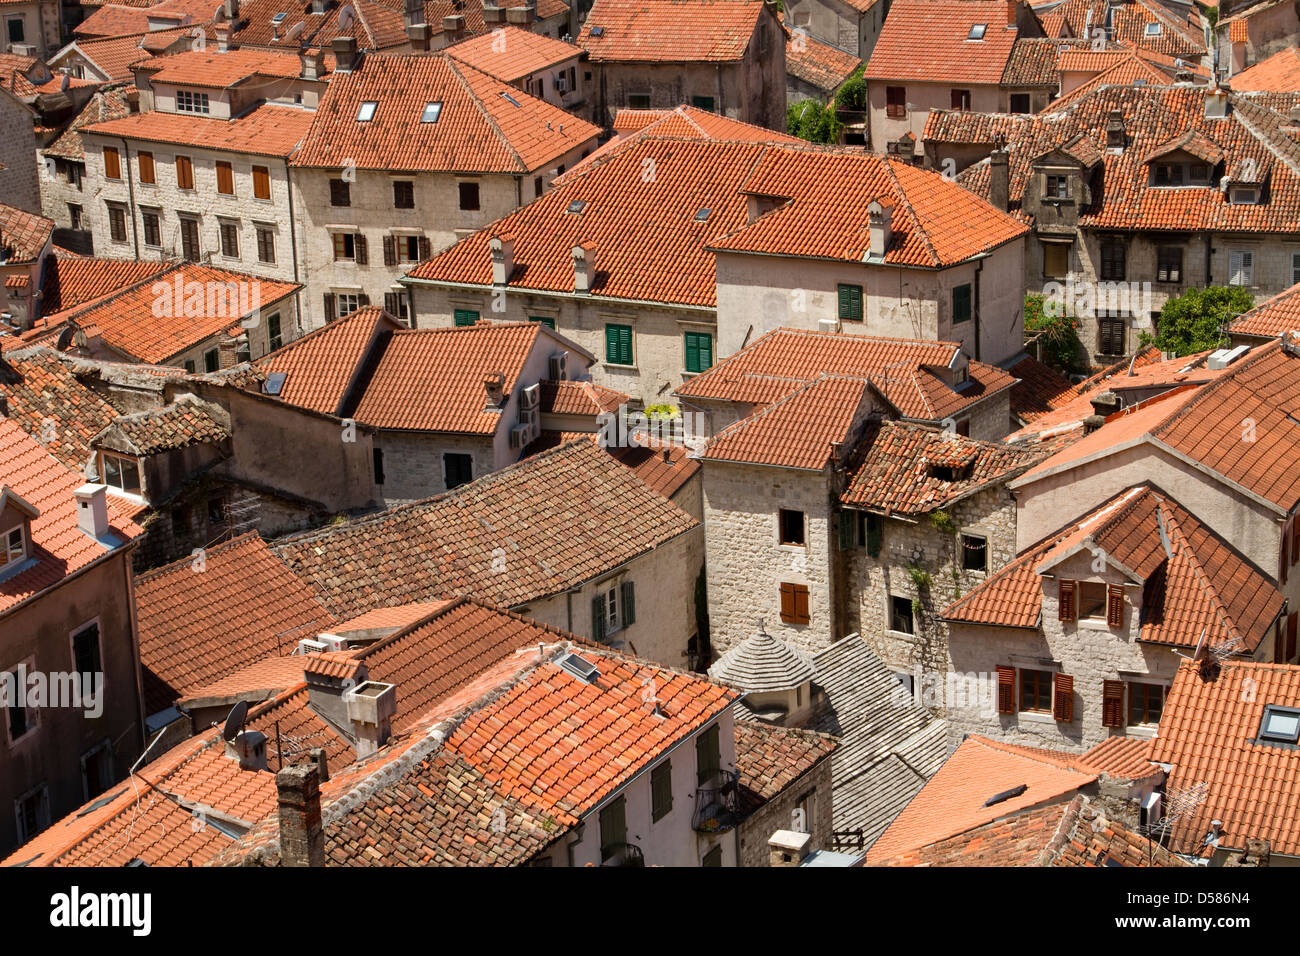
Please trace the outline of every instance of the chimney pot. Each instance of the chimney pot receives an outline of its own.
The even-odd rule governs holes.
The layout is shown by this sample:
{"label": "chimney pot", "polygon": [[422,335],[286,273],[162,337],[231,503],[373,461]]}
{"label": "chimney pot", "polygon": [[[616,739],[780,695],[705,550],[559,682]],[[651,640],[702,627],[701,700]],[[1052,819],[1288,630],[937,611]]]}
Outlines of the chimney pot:
{"label": "chimney pot", "polygon": [[413,52],[428,52],[431,44],[431,27],[427,24],[421,23],[419,24],[410,24],[404,27]]}
{"label": "chimney pot", "polygon": [[391,734],[391,721],[396,711],[396,688],[393,684],[374,681],[365,681],[345,693],[344,697],[348,713],[356,739],[356,750],[359,757],[368,756],[386,744]]}
{"label": "chimney pot", "polygon": [[769,862],[772,867],[797,867],[810,853],[811,834],[787,830],[776,830],[769,839],[770,857]]}
{"label": "chimney pot", "polygon": [[500,24],[505,22],[505,8],[498,5],[492,0],[483,0],[483,17],[485,24]]}
{"label": "chimney pot", "polygon": [[489,244],[492,267],[492,281],[494,286],[504,286],[508,284],[514,267],[513,256],[513,250],[514,240],[512,236],[494,236],[489,240]]}
{"label": "chimney pot", "polygon": [[892,235],[892,215],[893,205],[892,201],[881,202],[874,199],[868,206],[869,254],[872,259],[883,259],[888,249]]}
{"label": "chimney pot", "polygon": [[1126,144],[1126,137],[1123,113],[1118,109],[1109,111],[1106,127],[1106,144],[1108,149],[1122,150]]}
{"label": "chimney pot", "polygon": [[575,245],[572,250],[572,254],[574,269],[574,292],[591,292],[596,280],[596,246],[592,243],[587,242]]}
{"label": "chimney pot", "polygon": [[281,769],[276,775],[281,862],[282,866],[305,867],[324,867],[324,835],[321,811],[319,770],[314,763],[302,763]]}
{"label": "chimney pot", "polygon": [[497,371],[486,375],[483,380],[487,404],[484,411],[500,411],[504,403],[504,385],[505,377],[503,372]]}
{"label": "chimney pot", "polygon": [[1009,152],[1005,149],[994,150],[990,157],[990,203],[1001,211],[1007,212],[1009,208]]}
{"label": "chimney pot", "polygon": [[83,532],[98,540],[104,538],[109,532],[109,526],[106,501],[106,484],[88,483],[77,488],[74,492],[76,502],[78,526]]}

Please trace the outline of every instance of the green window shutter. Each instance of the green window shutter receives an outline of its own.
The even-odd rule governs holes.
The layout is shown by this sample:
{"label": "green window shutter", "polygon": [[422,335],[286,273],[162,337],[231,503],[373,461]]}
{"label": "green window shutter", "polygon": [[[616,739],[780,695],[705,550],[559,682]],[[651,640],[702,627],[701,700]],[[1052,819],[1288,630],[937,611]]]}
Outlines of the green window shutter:
{"label": "green window shutter", "polygon": [[703,785],[715,777],[720,769],[719,727],[715,724],[696,737],[697,773],[697,785]]}
{"label": "green window shutter", "polygon": [[846,321],[862,321],[862,287],[854,285],[839,284],[838,289],[838,311],[840,319]]}
{"label": "green window shutter", "polygon": [[712,361],[711,335],[706,333],[693,333],[689,332],[685,334],[686,371],[696,373],[704,371],[711,367]]}
{"label": "green window shutter", "polygon": [[856,512],[841,511],[838,518],[839,546],[841,550],[852,550],[855,545],[855,526]]}
{"label": "green window shutter", "polygon": [[599,642],[604,640],[605,635],[606,619],[605,598],[603,594],[592,598],[592,617],[593,621],[592,634],[593,640]]}
{"label": "green window shutter", "polygon": [[613,854],[606,852],[608,848],[616,847],[627,842],[625,806],[625,798],[621,796],[605,807],[600,813],[599,817],[602,854],[602,862]]}
{"label": "green window shutter", "polygon": [[706,370],[712,366],[712,340],[710,334],[701,333],[699,345],[700,353],[701,371]]}
{"label": "green window shutter", "polygon": [[606,324],[606,361],[611,364],[628,365],[633,365],[632,340],[632,331],[630,326]]}
{"label": "green window shutter", "polygon": [[552,330],[555,330],[555,322],[554,318],[550,317],[529,316],[529,321],[536,322],[546,326]]}
{"label": "green window shutter", "polygon": [[471,310],[456,309],[454,312],[454,326],[461,327],[472,326],[479,320],[480,316],[479,312]]}
{"label": "green window shutter", "polygon": [[953,289],[953,309],[952,322],[955,324],[970,320],[972,316],[972,289],[970,284],[964,284]]}
{"label": "green window shutter", "polygon": [[624,581],[621,585],[622,619],[623,626],[627,626],[635,623],[635,605],[634,582],[630,581]]}

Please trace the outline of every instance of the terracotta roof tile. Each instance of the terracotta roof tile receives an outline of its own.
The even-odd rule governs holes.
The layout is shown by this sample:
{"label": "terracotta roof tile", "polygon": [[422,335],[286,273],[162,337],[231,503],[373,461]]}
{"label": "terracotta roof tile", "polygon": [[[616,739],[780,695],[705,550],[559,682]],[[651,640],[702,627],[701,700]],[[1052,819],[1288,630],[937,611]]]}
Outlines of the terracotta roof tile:
{"label": "terracotta roof tile", "polygon": [[[327,47],[333,37],[348,36],[355,38],[360,51],[390,49],[408,44],[403,22],[403,9],[401,5],[370,0],[353,0],[354,17],[346,29],[341,28],[339,20],[341,11],[347,4],[327,4],[323,14],[312,14],[310,0],[243,0],[231,38],[244,47],[275,47],[301,22],[305,27],[296,37],[295,45],[305,47]],[[271,18],[280,13],[287,13],[288,17],[278,26],[271,24]],[[440,13],[436,18],[425,18],[437,31],[442,22]]]}
{"label": "terracotta roof tile", "polygon": [[18,208],[0,203],[0,256],[10,265],[31,262],[37,259],[50,242],[54,227],[53,221]]}
{"label": "terracotta roof tile", "polygon": [[1019,380],[1012,389],[1011,398],[1012,413],[1023,423],[1029,424],[1047,413],[1068,403],[1077,393],[1075,387],[1060,373],[1029,355],[1008,368],[1009,373]]}
{"label": "terracotta roof tile", "polygon": [[285,402],[328,414],[340,414],[349,388],[380,334],[401,328],[401,323],[378,307],[366,307],[299,338],[260,360],[258,364],[269,373],[280,372],[286,375],[279,397]]}
{"label": "terracotta roof tile", "polygon": [[86,125],[81,132],[143,141],[185,145],[202,142],[206,148],[263,156],[289,157],[302,141],[313,120],[313,112],[292,106],[265,103],[233,120],[153,111],[132,114],[122,118]]}
{"label": "terracotta roof tile", "polygon": [[1137,780],[1163,773],[1150,759],[1152,740],[1140,737],[1117,735],[1108,738],[1085,753],[1082,759],[1100,771],[1117,778]]}
{"label": "terracotta roof tile", "polygon": [[333,633],[345,634],[349,632],[391,628],[396,629],[403,629],[450,605],[450,601],[434,601],[432,602],[418,602],[374,609],[341,622],[335,626]]}
{"label": "terracotta roof tile", "polygon": [[786,42],[786,69],[788,74],[806,82],[821,90],[833,93],[864,63],[860,58],[821,41],[806,33],[790,35]]}
{"label": "terracotta roof tile", "polygon": [[587,381],[557,381],[544,380],[540,383],[540,409],[542,413],[569,415],[596,416],[604,412],[612,412],[628,402],[630,398],[627,394]]}
{"label": "terracotta roof tile", "polygon": [[220,406],[202,401],[187,395],[168,405],[122,416],[105,428],[93,441],[93,445],[139,456],[156,454],[161,451],[182,449],[197,444],[215,444],[231,439],[229,416]]}
{"label": "terracotta roof tile", "polygon": [[837,743],[833,737],[813,731],[764,725],[753,721],[737,720],[734,727],[739,794],[742,813],[754,811],[802,778],[835,750]]}
{"label": "terracotta roof tile", "polygon": [[[1005,0],[894,0],[867,65],[865,75],[868,80],[914,80],[940,83],[999,84],[1006,69],[1019,31],[1007,26],[1008,6]],[[981,23],[986,28],[980,40],[967,39],[973,28]]]}
{"label": "terracotta roof tile", "polygon": [[1001,79],[1002,86],[1017,87],[1047,87],[1054,96],[1060,86],[1059,58],[1068,50],[1084,47],[1088,41],[1080,40],[1073,41],[1038,37],[1016,38]]}
{"label": "terracotta roof tile", "polygon": [[1242,315],[1231,325],[1229,331],[1232,337],[1240,336],[1276,338],[1285,333],[1295,333],[1300,331],[1300,284],[1297,284],[1260,304]]}
{"label": "terracotta roof tile", "polygon": [[227,700],[233,705],[234,701],[240,699],[262,700],[276,695],[303,682],[304,668],[311,657],[295,654],[287,656],[270,657],[252,662],[206,685],[190,689],[179,702],[179,706],[190,711],[201,702]]}
{"label": "terracotta roof tile", "polygon": [[448,55],[506,83],[514,83],[536,72],[555,67],[566,61],[580,56],[584,52],[580,47],[511,25],[506,25],[445,48]]}
{"label": "terracotta roof tile", "polygon": [[1230,82],[1232,89],[1240,91],[1257,91],[1290,92],[1300,89],[1300,49],[1294,46],[1280,50],[1267,58],[1232,76]]}
{"label": "terracotta roof tile", "polygon": [[64,255],[56,255],[47,261],[43,286],[42,313],[48,315],[85,304],[128,287],[163,271],[167,267],[165,262]]}
{"label": "terracotta roof tile", "polygon": [[117,417],[117,411],[95,391],[81,383],[53,352],[38,350],[34,352],[9,353],[0,365],[0,389],[7,402],[6,417],[18,423],[65,467],[80,474],[91,459],[91,440]]}
{"label": "terracotta roof tile", "polygon": [[[227,89],[258,77],[269,79],[295,79],[301,77],[302,65],[297,50],[276,51],[241,47],[221,51],[213,44],[200,49],[192,49],[135,63],[134,69],[137,74],[145,73],[151,83],[182,84],[189,86]],[[321,68],[321,79],[329,78],[329,69]]]}
{"label": "terracotta roof tile", "polygon": [[[1066,0],[1054,11],[1069,27],[1071,37],[1087,37],[1089,26],[1106,25],[1109,38],[1120,43],[1167,55],[1199,59],[1206,51],[1200,12],[1193,5],[1187,18],[1181,18],[1154,0],[1136,0],[1118,5],[1110,5],[1104,0]],[[1158,32],[1147,33],[1147,24],[1158,25]]]}
{"label": "terracotta roof tile", "polygon": [[133,77],[132,65],[153,55],[143,44],[147,41],[157,50],[160,44],[165,48],[173,43],[185,41],[193,27],[180,28],[117,36],[101,39],[80,39],[75,41],[76,49],[87,59],[106,74],[110,82],[130,81]]}
{"label": "terracotta roof tile", "polygon": [[653,490],[669,499],[698,473],[701,467],[698,460],[686,446],[661,443],[654,447],[609,447],[605,449],[613,458],[632,470],[635,475]]}
{"label": "terracotta roof tile", "polygon": [[733,62],[743,59],[763,11],[763,3],[753,0],[596,0],[589,11],[577,40],[578,45],[586,49],[593,62]]}

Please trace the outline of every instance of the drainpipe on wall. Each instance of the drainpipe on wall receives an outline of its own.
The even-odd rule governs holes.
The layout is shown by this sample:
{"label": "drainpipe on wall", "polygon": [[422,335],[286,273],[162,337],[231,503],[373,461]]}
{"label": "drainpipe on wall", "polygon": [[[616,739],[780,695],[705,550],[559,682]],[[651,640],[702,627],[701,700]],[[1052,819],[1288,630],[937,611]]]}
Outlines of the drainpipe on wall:
{"label": "drainpipe on wall", "polygon": [[[291,246],[291,257],[293,265],[293,275],[295,283],[299,283],[299,271],[298,254],[296,244],[296,234],[292,182],[288,159],[286,156],[284,163],[286,178]],[[294,296],[295,300],[296,322],[299,334],[303,332],[301,297],[303,289],[299,289]]]}
{"label": "drainpipe on wall", "polygon": [[977,261],[974,280],[972,319],[973,317],[975,352],[974,357],[976,361],[981,361],[981,352],[980,341],[981,337],[980,316],[981,294],[981,275],[985,257],[981,256]]}
{"label": "drainpipe on wall", "polygon": [[120,137],[123,145],[123,161],[125,165],[125,175],[128,188],[129,206],[131,217],[134,254],[137,261],[140,256],[140,252],[137,219],[137,211],[134,196],[129,149],[127,141],[124,137]]}

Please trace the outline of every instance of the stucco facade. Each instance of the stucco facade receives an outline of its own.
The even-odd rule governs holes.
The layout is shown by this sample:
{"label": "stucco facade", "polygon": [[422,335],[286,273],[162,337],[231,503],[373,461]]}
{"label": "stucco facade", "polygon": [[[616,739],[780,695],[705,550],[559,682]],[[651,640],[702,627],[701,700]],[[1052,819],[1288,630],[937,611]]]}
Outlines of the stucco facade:
{"label": "stucco facade", "polygon": [[44,61],[60,47],[62,29],[60,0],[29,0],[29,2],[6,3],[0,11],[0,17],[4,22],[0,35],[0,52],[22,56],[33,56]]}
{"label": "stucco facade", "polygon": [[858,8],[867,4],[852,5],[842,0],[790,0],[785,4],[786,24],[792,28],[802,28],[815,38],[857,56],[865,62],[869,59],[884,23],[889,0],[878,0],[864,11]]}

